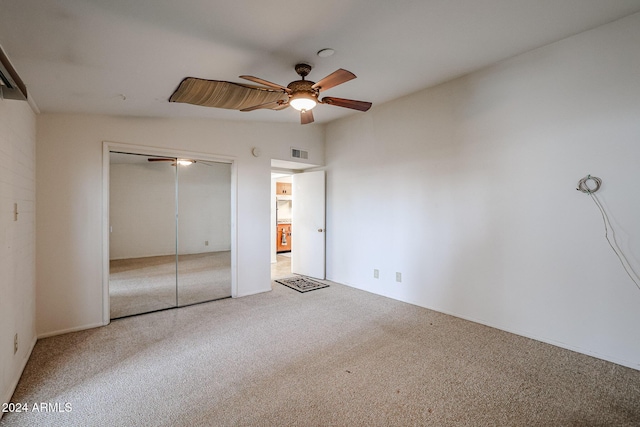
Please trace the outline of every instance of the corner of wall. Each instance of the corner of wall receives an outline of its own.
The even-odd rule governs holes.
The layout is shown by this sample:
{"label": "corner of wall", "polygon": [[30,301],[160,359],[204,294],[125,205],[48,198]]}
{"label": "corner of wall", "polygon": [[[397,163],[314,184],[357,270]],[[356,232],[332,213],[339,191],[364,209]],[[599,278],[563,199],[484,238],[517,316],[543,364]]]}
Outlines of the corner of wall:
{"label": "corner of wall", "polygon": [[[11,100],[0,100],[0,150],[3,154],[0,158],[0,181],[8,191],[3,193],[1,203],[14,214],[0,216],[0,228],[3,232],[2,249],[0,253],[0,270],[6,273],[0,283],[0,344],[0,395],[5,403],[9,401],[36,342],[35,327],[35,289],[36,283],[35,260],[35,173],[36,115],[26,102]],[[13,345],[16,335],[18,339],[18,350],[14,351]]]}

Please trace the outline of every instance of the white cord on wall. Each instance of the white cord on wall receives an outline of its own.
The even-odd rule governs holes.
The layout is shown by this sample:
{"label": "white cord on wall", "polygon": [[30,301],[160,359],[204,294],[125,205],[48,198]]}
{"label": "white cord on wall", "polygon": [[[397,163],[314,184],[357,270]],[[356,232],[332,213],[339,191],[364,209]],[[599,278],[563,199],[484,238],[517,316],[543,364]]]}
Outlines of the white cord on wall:
{"label": "white cord on wall", "polygon": [[[600,211],[602,216],[605,228],[605,237],[610,246],[618,258],[624,269],[627,274],[640,290],[640,284],[636,278],[640,277],[633,269],[627,258],[619,247],[615,237],[615,232],[612,226],[604,208],[594,193],[598,191],[602,184],[602,180],[596,176],[587,175],[578,182],[577,190],[590,195],[592,199]],[[589,184],[590,180],[594,183],[592,187]],[[608,237],[611,232],[612,240]]]}

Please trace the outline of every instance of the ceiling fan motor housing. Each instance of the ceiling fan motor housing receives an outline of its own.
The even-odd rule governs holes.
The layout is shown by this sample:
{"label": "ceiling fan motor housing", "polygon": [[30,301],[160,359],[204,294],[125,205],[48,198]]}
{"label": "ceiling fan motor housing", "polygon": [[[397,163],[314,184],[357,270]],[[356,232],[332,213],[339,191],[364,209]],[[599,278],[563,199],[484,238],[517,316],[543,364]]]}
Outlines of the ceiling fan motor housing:
{"label": "ceiling fan motor housing", "polygon": [[295,70],[297,74],[301,76],[301,80],[291,82],[287,87],[290,90],[289,95],[290,99],[298,98],[299,97],[310,98],[318,102],[318,98],[319,90],[312,87],[315,83],[315,82],[305,80],[305,77],[310,73],[312,68],[309,64],[303,63],[295,64]]}
{"label": "ceiling fan motor housing", "polygon": [[303,79],[310,73],[312,68],[310,64],[300,63],[295,65],[295,69],[296,73],[302,77]]}
{"label": "ceiling fan motor housing", "polygon": [[296,95],[300,96],[305,94],[317,100],[319,90],[311,87],[315,84],[315,82],[304,80],[298,80],[292,82],[287,86],[290,91],[290,97],[295,97]]}

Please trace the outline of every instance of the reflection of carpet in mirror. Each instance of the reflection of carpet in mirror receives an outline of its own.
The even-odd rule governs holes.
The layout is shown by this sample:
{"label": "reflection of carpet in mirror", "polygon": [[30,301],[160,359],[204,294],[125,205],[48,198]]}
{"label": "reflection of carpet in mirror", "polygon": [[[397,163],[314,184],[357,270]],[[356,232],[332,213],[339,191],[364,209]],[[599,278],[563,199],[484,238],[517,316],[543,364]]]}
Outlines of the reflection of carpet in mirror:
{"label": "reflection of carpet in mirror", "polygon": [[223,251],[189,255],[180,255],[178,262],[178,288],[176,292],[176,255],[150,257],[110,261],[109,291],[110,297],[110,318],[115,318],[175,307],[177,297],[179,306],[223,298],[231,296],[231,260],[230,251]]}

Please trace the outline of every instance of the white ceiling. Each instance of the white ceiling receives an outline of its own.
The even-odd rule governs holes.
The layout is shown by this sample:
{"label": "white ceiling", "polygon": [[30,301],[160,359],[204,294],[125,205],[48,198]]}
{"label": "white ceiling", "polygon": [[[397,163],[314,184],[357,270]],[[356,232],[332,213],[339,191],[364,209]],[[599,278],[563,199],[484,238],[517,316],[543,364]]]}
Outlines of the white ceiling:
{"label": "white ceiling", "polygon": [[[3,0],[0,4],[0,42],[27,86],[30,94],[42,113],[64,112],[156,117],[200,117],[239,120],[298,122],[298,114],[295,110],[242,112],[171,103],[166,101],[180,81],[187,76],[242,82],[238,75],[247,74],[285,85],[298,78],[293,69],[294,64],[303,61],[315,66],[308,79],[316,81],[340,67],[354,72],[359,78],[327,91],[325,95],[369,101],[376,105],[448,80],[512,56],[640,11],[640,0],[327,0],[320,1],[289,0]],[[314,112],[316,123],[322,123],[350,114],[367,114],[321,104]],[[316,57],[316,51],[330,47],[337,53],[329,58]]]}

